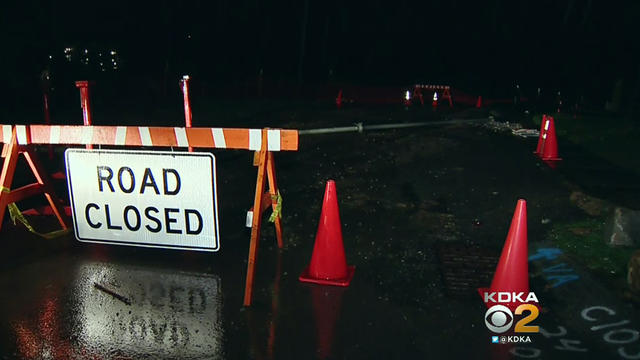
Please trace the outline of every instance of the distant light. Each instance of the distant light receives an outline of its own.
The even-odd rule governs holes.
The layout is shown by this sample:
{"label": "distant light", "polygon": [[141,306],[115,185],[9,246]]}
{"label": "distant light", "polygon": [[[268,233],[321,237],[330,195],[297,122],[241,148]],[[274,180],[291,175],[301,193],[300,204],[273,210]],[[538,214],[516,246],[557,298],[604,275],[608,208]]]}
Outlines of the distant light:
{"label": "distant light", "polygon": [[84,49],[84,53],[87,54],[88,53],[88,49]]}
{"label": "distant light", "polygon": [[188,34],[187,37],[187,39],[191,39],[191,34]]}
{"label": "distant light", "polygon": [[52,55],[49,55],[48,58],[51,59],[53,58]]}
{"label": "distant light", "polygon": [[100,53],[99,51],[98,56],[100,56],[101,58],[102,54],[101,51]]}
{"label": "distant light", "polygon": [[64,51],[66,55],[67,54],[70,53],[73,49],[69,47],[66,47]]}
{"label": "distant light", "polygon": [[104,65],[103,62],[101,62],[99,63],[101,67]]}
{"label": "distant light", "polygon": [[409,101],[411,98],[411,96],[410,91],[407,90],[405,94],[405,100]]}
{"label": "distant light", "polygon": [[183,80],[189,80],[190,79],[189,75],[183,75]]}
{"label": "distant light", "polygon": [[433,99],[433,101],[437,101],[438,99],[438,97],[437,92],[434,92]]}
{"label": "distant light", "polygon": [[110,53],[112,56],[115,55],[116,55],[116,51],[115,50],[111,50]]}

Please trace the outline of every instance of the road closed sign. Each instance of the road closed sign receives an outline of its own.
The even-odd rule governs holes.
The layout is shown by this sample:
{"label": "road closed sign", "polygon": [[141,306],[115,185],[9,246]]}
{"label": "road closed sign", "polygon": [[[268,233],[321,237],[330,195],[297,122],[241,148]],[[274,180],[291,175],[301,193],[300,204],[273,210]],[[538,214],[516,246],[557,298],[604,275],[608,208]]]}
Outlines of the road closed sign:
{"label": "road closed sign", "polygon": [[67,176],[72,214],[76,237],[79,241],[151,247],[205,251],[218,251],[220,246],[217,209],[215,156],[207,153],[169,152],[157,151],[68,149],[65,153]]}

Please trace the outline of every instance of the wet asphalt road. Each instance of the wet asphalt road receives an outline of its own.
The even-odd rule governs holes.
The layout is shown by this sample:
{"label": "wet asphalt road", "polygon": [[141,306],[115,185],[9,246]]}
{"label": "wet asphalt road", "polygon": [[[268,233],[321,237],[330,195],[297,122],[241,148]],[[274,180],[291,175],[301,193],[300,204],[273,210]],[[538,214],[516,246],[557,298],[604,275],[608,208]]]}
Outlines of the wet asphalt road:
{"label": "wet asphalt road", "polygon": [[[266,221],[260,246],[253,307],[242,308],[249,230],[243,227],[245,212],[251,204],[255,175],[249,152],[217,153],[222,251],[216,254],[83,244],[69,237],[46,242],[6,223],[2,232],[3,263],[0,275],[0,354],[7,359],[186,359],[429,358],[472,359],[533,358],[541,359],[640,358],[638,310],[607,291],[607,287],[562,254],[538,250],[553,247],[547,238],[547,220],[558,222],[580,219],[586,216],[569,201],[571,166],[552,171],[531,155],[536,139],[523,139],[477,126],[453,126],[354,134],[325,135],[301,137],[299,152],[276,155],[279,184],[283,195],[284,251],[278,251],[272,227]],[[530,255],[539,254],[530,262],[532,287],[544,305],[536,324],[543,327],[542,333],[531,335],[532,343],[517,345],[494,345],[484,322],[485,309],[473,286],[488,285],[490,278],[475,277],[456,297],[448,290],[438,249],[453,244],[468,249],[481,248],[484,253],[499,255],[518,198],[527,199]],[[352,285],[345,289],[301,284],[296,278],[310,259],[325,183],[329,179],[336,179],[347,261],[357,267]],[[312,112],[265,114],[255,126],[279,124],[293,128],[345,125],[365,118],[377,123],[437,119],[438,113],[383,109],[334,111],[316,109]],[[559,275],[580,278],[557,286]]]}

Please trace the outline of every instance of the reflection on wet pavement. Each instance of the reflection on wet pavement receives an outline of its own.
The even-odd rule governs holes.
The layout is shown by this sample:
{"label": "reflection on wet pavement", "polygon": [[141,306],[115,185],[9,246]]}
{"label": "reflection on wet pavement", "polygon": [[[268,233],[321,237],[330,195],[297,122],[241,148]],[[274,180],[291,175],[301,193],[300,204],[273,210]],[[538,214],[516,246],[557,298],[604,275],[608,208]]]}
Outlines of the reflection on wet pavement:
{"label": "reflection on wet pavement", "polygon": [[[222,291],[220,278],[214,275],[183,272],[175,272],[132,265],[94,261],[77,261],[72,271],[64,270],[65,276],[50,278],[44,282],[53,280],[28,308],[9,317],[16,341],[17,356],[28,359],[111,358],[178,358],[183,359],[222,358],[222,343],[224,336],[221,313],[222,303]],[[41,285],[37,281],[31,285],[37,287]],[[71,310],[65,309],[66,303]],[[42,274],[45,279],[50,276]],[[32,288],[29,292],[39,290]]]}
{"label": "reflection on wet pavement", "polygon": [[[219,353],[222,328],[220,323],[221,289],[219,278],[194,274],[151,271],[140,268],[117,266],[98,262],[81,264],[78,268],[75,282],[74,296],[79,305],[78,318],[82,319],[79,334],[81,342],[102,348],[118,349],[132,355],[151,355],[186,358],[205,355],[212,356]],[[130,306],[107,294],[95,290],[93,283],[101,284],[130,299]]]}

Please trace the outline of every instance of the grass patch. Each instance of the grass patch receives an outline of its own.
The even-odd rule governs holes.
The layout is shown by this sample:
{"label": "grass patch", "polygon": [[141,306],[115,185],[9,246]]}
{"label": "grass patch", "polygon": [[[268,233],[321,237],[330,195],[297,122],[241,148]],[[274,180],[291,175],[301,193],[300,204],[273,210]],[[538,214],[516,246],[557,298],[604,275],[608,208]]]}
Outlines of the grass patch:
{"label": "grass patch", "polygon": [[611,247],[606,244],[603,237],[605,223],[603,219],[596,218],[565,224],[556,224],[553,228],[551,232],[552,237],[557,246],[573,259],[585,267],[591,270],[597,275],[606,277],[625,278],[627,270],[627,265],[631,255],[635,250],[634,248],[625,248]]}
{"label": "grass patch", "polygon": [[[610,162],[620,167],[640,174],[640,157],[629,154],[637,154],[637,140],[640,135],[640,126],[637,121],[632,120],[613,114],[606,113],[583,115],[573,118],[573,114],[553,114],[557,135],[560,139],[569,141],[582,147],[593,154]],[[535,114],[532,121],[539,127],[541,123],[542,114]]]}

